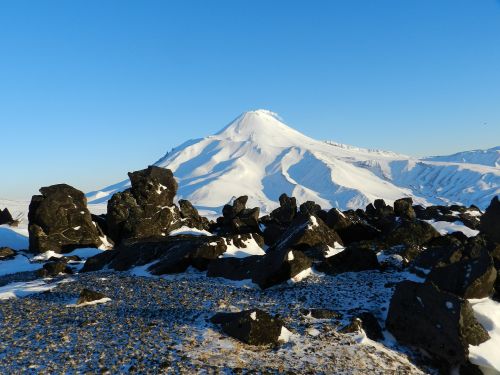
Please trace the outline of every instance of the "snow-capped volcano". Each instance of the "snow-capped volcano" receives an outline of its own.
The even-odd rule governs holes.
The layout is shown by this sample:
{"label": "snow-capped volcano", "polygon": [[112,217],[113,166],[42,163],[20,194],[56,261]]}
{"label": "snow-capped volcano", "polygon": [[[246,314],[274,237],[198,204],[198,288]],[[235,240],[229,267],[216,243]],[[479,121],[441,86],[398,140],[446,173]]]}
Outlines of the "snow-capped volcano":
{"label": "snow-capped volcano", "polygon": [[[336,207],[343,209],[363,207],[379,197],[389,202],[405,196],[412,196],[416,202],[423,204],[458,203],[466,205],[475,204],[483,208],[488,205],[492,197],[500,193],[500,169],[494,166],[467,163],[444,159],[418,159],[390,152],[358,148],[331,142],[318,141],[304,135],[286,125],[277,114],[266,110],[257,110],[244,113],[216,134],[202,139],[188,141],[168,153],[154,164],[172,170],[179,183],[178,199],[187,199],[200,208],[217,211],[234,196],[249,195],[249,206],[260,206],[263,212],[268,212],[278,205],[278,197],[283,193],[294,196],[300,201],[313,200],[325,208]],[[130,183],[126,180],[117,184],[87,195],[90,203],[105,202],[113,193],[127,188]]]}

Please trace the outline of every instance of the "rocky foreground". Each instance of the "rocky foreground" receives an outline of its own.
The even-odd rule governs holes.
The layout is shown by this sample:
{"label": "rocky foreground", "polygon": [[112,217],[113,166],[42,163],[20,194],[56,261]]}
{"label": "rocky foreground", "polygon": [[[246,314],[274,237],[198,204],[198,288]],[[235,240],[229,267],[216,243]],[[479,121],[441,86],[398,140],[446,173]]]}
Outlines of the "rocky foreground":
{"label": "rocky foreground", "polygon": [[[130,173],[131,187],[111,197],[106,215],[90,214],[83,193],[67,185],[48,186],[32,199],[29,210],[29,250],[0,249],[0,359],[0,373],[121,372],[156,373],[377,373],[384,374],[443,373],[478,374],[482,371],[500,371],[486,347],[496,340],[495,323],[482,325],[473,304],[500,298],[500,203],[496,197],[485,213],[473,206],[415,206],[409,197],[397,200],[392,207],[379,199],[362,210],[324,210],[312,201],[298,206],[295,199],[282,194],[279,208],[262,217],[258,208],[246,208],[247,197],[239,197],[224,207],[217,221],[204,219],[188,201],[174,202],[177,185],[171,172],[154,166],[144,170]],[[444,234],[435,229],[449,222],[462,231]],[[18,225],[7,211],[1,211],[7,225]]]}

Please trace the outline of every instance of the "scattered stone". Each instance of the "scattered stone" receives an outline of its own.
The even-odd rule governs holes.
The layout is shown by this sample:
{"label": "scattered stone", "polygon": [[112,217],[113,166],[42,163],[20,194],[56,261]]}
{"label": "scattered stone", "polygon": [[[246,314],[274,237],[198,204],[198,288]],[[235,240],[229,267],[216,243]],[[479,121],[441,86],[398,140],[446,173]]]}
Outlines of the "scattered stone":
{"label": "scattered stone", "polygon": [[355,242],[370,240],[373,240],[379,237],[381,233],[380,230],[370,224],[353,211],[351,210],[344,212],[342,212],[335,208],[332,208],[327,214],[326,224],[332,229],[336,231],[342,240],[344,244],[349,244]]}
{"label": "scattered stone", "polygon": [[305,309],[301,310],[301,311],[304,316],[309,316],[315,319],[341,319],[343,315],[333,310],[318,308],[313,308],[311,309]]}
{"label": "scattered stone", "polygon": [[29,249],[36,253],[42,253],[51,250],[57,253],[69,252],[77,248],[98,247],[103,245],[98,232],[92,221],[91,215],[86,206],[87,200],[82,192],[66,184],[61,184],[40,188],[41,195],[33,195],[29,208]]}
{"label": "scattered stone", "polygon": [[67,262],[59,260],[58,261],[50,262],[44,264],[42,269],[38,270],[36,273],[38,277],[54,277],[59,275],[60,274],[72,274],[73,272],[71,268],[67,266]]}
{"label": "scattered stone", "polygon": [[246,204],[248,200],[248,196],[242,196],[234,200],[233,204],[228,204],[224,206],[222,212],[224,216],[217,219],[217,229],[219,233],[223,235],[228,234],[260,233],[259,220],[260,209],[256,207],[252,209],[247,209]]}
{"label": "scattered stone", "polygon": [[399,342],[417,347],[440,359],[444,360],[451,366],[465,364],[468,360],[468,345],[478,345],[489,339],[489,335],[474,317],[473,311],[468,301],[447,292],[441,291],[431,283],[422,284],[410,281],[404,281],[398,284],[391,300],[386,326]]}
{"label": "scattered stone", "polygon": [[81,305],[87,303],[100,300],[101,300],[108,297],[100,292],[96,292],[85,288],[81,290],[77,303],[77,305]]}
{"label": "scattered stone", "polygon": [[253,309],[235,313],[218,313],[211,318],[212,323],[220,325],[223,332],[230,336],[250,345],[278,345],[280,340],[281,333],[284,326],[281,320],[268,314],[264,311],[257,309]]}
{"label": "scattered stone", "polygon": [[367,312],[363,312],[352,319],[350,323],[339,331],[345,333],[359,333],[362,329],[368,338],[375,341],[379,341],[384,339],[381,326],[376,318],[371,313]]}
{"label": "scattered stone", "polygon": [[409,245],[422,245],[436,237],[440,237],[439,232],[430,224],[424,221],[418,220],[411,221],[409,220],[403,220],[396,228],[386,235],[385,241],[389,246],[402,245],[400,244]]}

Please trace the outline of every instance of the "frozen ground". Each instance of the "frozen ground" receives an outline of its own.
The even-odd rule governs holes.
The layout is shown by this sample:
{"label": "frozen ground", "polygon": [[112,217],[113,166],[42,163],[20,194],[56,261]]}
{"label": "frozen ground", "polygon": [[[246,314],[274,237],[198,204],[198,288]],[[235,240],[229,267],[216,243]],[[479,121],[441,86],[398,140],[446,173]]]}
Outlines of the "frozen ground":
{"label": "frozen ground", "polygon": [[[141,373],[161,369],[174,372],[196,373],[215,370],[231,373],[240,369],[279,372],[375,374],[420,374],[430,370],[417,367],[409,362],[406,354],[357,337],[338,333],[336,329],[357,312],[371,310],[382,319],[392,290],[385,284],[400,281],[402,274],[373,272],[351,273],[336,277],[313,275],[299,283],[272,288],[266,291],[233,284],[221,279],[206,278],[203,273],[195,272],[160,278],[131,276],[127,273],[99,272],[72,276],[64,283],[54,279],[48,285],[58,284],[46,292],[0,302],[0,373],[14,373],[28,368],[35,372],[82,372],[108,369],[111,373],[135,370]],[[281,315],[292,334],[289,342],[277,348],[260,348],[244,345],[226,336],[206,320],[219,311],[236,311],[256,307]],[[111,298],[109,302],[75,309],[69,307],[84,287],[99,291]],[[342,321],[309,319],[300,311],[304,308],[330,308],[345,316]]]}

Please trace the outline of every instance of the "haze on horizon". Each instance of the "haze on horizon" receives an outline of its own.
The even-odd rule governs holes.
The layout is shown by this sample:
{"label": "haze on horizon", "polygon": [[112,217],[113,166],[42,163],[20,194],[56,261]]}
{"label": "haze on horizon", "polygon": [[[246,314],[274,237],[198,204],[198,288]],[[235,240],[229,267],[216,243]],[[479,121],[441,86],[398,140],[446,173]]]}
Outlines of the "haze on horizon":
{"label": "haze on horizon", "polygon": [[361,147],[383,149],[416,156],[445,154],[500,145],[500,47],[500,3],[496,1],[445,0],[438,3],[432,0],[322,1],[311,3],[295,1],[220,1],[208,3],[201,1],[168,2],[160,1],[64,1],[4,1],[0,6],[0,142],[2,149],[0,199],[28,199],[41,186],[65,182],[87,192],[124,179],[127,171],[140,169],[160,158],[165,152],[189,139],[204,137],[216,133],[243,111],[265,108],[278,113],[288,125],[315,139],[332,140]]}

